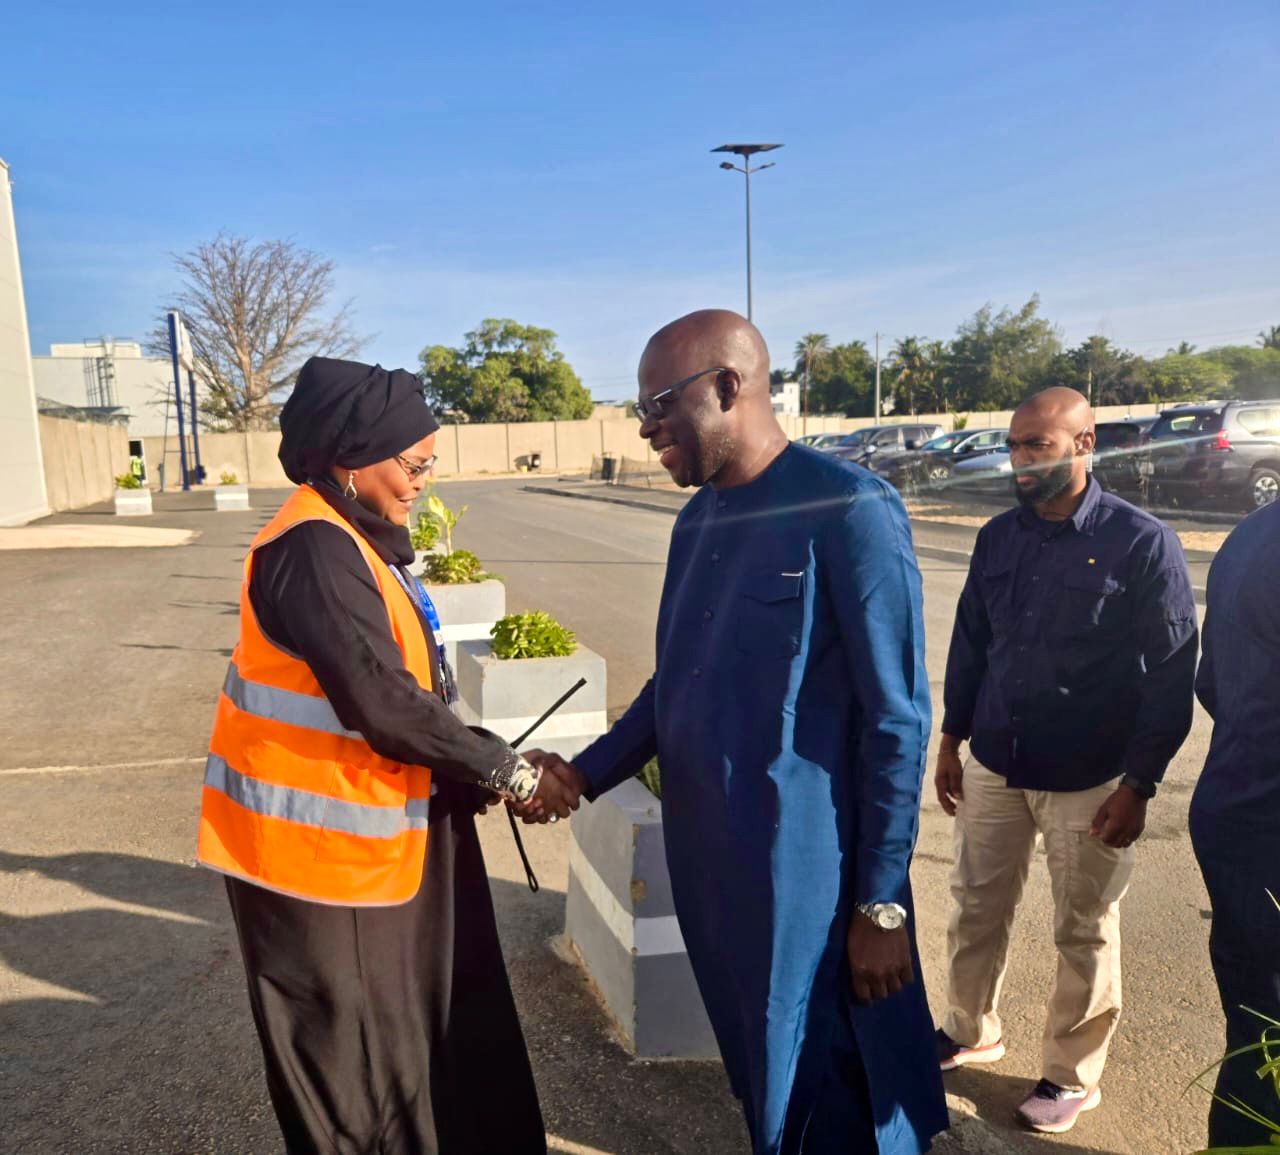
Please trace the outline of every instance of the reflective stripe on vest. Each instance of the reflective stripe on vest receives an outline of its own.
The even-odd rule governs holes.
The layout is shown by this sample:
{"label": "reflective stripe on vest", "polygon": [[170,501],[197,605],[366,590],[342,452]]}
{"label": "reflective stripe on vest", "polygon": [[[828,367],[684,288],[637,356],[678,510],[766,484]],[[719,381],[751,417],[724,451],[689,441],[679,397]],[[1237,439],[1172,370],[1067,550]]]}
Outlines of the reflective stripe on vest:
{"label": "reflective stripe on vest", "polygon": [[373,547],[312,488],[302,485],[255,538],[246,560],[240,594],[240,635],[219,698],[203,787],[197,860],[212,869],[303,900],[346,906],[383,906],[408,902],[419,892],[426,859],[431,794],[436,793],[429,767],[401,763],[375,751],[359,731],[345,727],[306,661],[278,645],[259,627],[249,595],[255,551],[307,521],[329,522],[346,533],[360,553],[385,604],[388,625],[407,672],[425,692],[432,692],[432,645],[413,602]]}
{"label": "reflective stripe on vest", "polygon": [[339,800],[323,795],[268,783],[242,774],[230,766],[220,756],[211,754],[206,763],[205,785],[226,795],[239,805],[257,814],[306,825],[372,838],[394,838],[409,829],[426,829],[429,824],[429,798],[408,798],[403,809],[371,806]]}
{"label": "reflective stripe on vest", "polygon": [[237,708],[247,713],[311,730],[362,740],[364,736],[358,731],[344,728],[329,700],[246,680],[242,676],[233,661],[229,666],[222,690]]}

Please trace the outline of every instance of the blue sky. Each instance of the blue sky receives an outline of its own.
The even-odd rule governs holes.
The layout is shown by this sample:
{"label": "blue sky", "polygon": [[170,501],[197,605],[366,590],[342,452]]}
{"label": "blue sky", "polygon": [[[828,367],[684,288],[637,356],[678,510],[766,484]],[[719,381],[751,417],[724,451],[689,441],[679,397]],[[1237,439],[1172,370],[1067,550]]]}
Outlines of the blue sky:
{"label": "blue sky", "polygon": [[1250,341],[1261,326],[1280,323],[1280,22],[1274,2],[916,3],[376,4],[75,5],[53,1],[7,13],[0,85],[0,155],[11,165],[33,348],[100,335],[141,336],[176,283],[169,257],[224,229],[261,238],[290,237],[335,261],[338,296],[353,298],[368,360],[413,367],[424,344],[452,343],[484,316],[508,316],[557,330],[566,354],[598,397],[630,395],[638,353],[651,330],[692,307],[745,307],[742,177],[720,171],[708,149],[732,139],[783,141],[776,167],[753,181],[756,317],[780,365],[801,333],[946,337],[984,301],[1017,306],[1035,291],[1070,342],[1096,331],[1146,354],[1187,339],[1201,346]]}

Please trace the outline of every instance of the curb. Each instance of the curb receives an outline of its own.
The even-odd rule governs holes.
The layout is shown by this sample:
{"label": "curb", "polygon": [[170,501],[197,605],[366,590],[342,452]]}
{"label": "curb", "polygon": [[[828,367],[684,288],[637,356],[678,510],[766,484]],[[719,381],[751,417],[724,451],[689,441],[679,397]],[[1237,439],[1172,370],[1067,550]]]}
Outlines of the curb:
{"label": "curb", "polygon": [[548,486],[535,486],[531,485],[522,487],[524,492],[536,493],[575,499],[609,503],[677,516],[681,510],[673,506],[632,498],[607,495],[596,492],[575,492]]}

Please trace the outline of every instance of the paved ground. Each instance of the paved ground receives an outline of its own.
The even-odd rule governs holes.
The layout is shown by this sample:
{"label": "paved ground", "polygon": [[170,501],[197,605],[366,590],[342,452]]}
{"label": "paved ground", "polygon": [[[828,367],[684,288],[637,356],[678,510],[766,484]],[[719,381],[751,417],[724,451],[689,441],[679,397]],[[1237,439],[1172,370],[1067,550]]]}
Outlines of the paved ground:
{"label": "paved ground", "polygon": [[[0,1023],[0,1152],[266,1152],[277,1150],[229,922],[217,879],[190,867],[200,763],[216,693],[235,634],[237,585],[243,548],[281,495],[254,491],[261,512],[214,514],[200,494],[159,499],[153,525],[200,531],[189,546],[160,550],[17,551],[0,554],[0,641],[9,664],[0,692]],[[1011,1056],[994,1071],[956,1076],[950,1088],[973,1101],[1017,1152],[1044,1149],[1138,1155],[1192,1151],[1203,1138],[1203,1097],[1179,1098],[1186,1079],[1218,1053],[1221,1041],[1206,953],[1205,901],[1185,834],[1185,804],[1208,737],[1201,717],[1157,804],[1126,913],[1127,1016],[1105,1084],[1107,1103],[1062,1141],[1033,1139],[1006,1128],[1013,1107],[1036,1075],[1037,1043],[1052,964],[1047,880],[1035,871],[1018,928],[1006,1001]],[[503,821],[487,822],[484,837],[505,946],[555,1150],[628,1154],[743,1151],[743,1130],[717,1064],[635,1063],[617,1046],[582,977],[547,947],[563,923],[567,832],[540,828],[528,841],[544,890],[529,895]],[[611,711],[623,708],[647,676],[670,514],[527,493],[513,481],[442,485],[450,504],[471,503],[457,537],[506,578],[511,608],[545,608],[564,618],[609,661]],[[927,800],[915,872],[925,970],[936,1007],[941,972],[950,822]],[[921,525],[932,677],[938,678],[961,571],[962,542]],[[998,1141],[969,1128],[947,1149],[994,1152]],[[55,518],[62,524],[89,523],[96,514]]]}

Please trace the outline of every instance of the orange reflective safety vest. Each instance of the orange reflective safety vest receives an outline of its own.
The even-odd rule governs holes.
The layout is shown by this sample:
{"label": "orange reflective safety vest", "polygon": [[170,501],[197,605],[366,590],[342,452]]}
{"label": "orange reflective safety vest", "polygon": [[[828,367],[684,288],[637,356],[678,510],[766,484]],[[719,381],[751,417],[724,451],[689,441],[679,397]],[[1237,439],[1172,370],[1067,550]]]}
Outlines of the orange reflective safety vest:
{"label": "orange reflective safety vest", "polygon": [[344,727],[306,662],[273,643],[258,626],[248,595],[255,550],[308,520],[322,520],[338,526],[352,538],[370,568],[385,601],[391,629],[409,671],[426,691],[432,687],[428,642],[408,592],[363,537],[309,486],[300,486],[256,538],[245,561],[240,600],[240,635],[219,700],[203,787],[197,857],[207,867],[295,897],[335,905],[396,905],[410,900],[419,890],[425,861],[431,770],[395,762],[376,753],[360,733]]}

